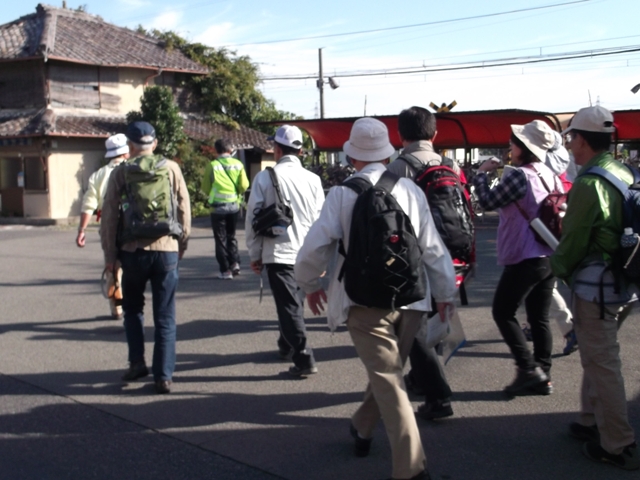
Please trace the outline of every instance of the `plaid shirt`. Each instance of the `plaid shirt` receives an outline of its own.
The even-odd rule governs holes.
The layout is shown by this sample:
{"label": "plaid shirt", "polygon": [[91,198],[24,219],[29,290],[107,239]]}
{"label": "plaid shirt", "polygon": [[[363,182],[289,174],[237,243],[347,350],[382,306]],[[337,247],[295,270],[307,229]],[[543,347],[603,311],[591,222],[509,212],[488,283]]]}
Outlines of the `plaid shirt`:
{"label": "plaid shirt", "polygon": [[495,210],[505,206],[522,198],[526,195],[528,184],[526,174],[519,169],[515,169],[502,176],[501,181],[493,189],[489,189],[487,177],[486,173],[479,173],[473,178],[473,182],[480,205],[485,210]]}

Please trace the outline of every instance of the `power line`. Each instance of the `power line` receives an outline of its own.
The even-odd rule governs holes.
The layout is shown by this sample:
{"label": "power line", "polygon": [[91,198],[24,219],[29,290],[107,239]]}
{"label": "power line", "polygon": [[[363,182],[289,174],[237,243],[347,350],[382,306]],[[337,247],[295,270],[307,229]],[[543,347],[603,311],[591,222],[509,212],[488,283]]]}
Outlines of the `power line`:
{"label": "power line", "polygon": [[[578,52],[570,52],[539,57],[510,58],[471,62],[466,62],[462,64],[438,65],[433,66],[401,68],[395,69],[361,72],[353,72],[337,73],[331,76],[337,78],[416,74],[419,73],[429,73],[447,71],[464,70],[505,66],[523,65],[575,59],[597,57],[637,52],[640,51],[640,46],[629,46],[625,47],[617,47],[609,49],[593,50]],[[317,75],[297,75],[274,77],[263,77],[261,81],[292,80],[304,80],[317,78]]]}
{"label": "power line", "polygon": [[551,8],[588,2],[593,0],[574,0],[574,1],[528,8],[472,16],[408,25],[358,31],[354,32],[348,32],[301,37],[288,39],[272,40],[244,43],[232,44],[224,45],[227,47],[281,43],[315,39],[328,38],[381,32],[402,29],[436,25],[485,18],[508,15],[512,14]]}

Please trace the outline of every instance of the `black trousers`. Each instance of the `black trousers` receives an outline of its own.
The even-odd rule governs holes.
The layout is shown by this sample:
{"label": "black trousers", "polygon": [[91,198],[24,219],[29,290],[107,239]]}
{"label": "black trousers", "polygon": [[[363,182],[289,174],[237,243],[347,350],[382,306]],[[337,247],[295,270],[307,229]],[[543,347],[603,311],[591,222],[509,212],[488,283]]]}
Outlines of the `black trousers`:
{"label": "black trousers", "polygon": [[443,400],[450,398],[452,394],[451,389],[447,381],[441,364],[438,358],[435,348],[424,350],[414,338],[409,357],[411,364],[411,368],[409,375],[413,384],[417,387],[425,391],[425,399],[427,403]]}
{"label": "black trousers", "polygon": [[238,251],[238,246],[236,238],[236,226],[239,212],[227,214],[217,214],[213,213],[210,215],[215,244],[215,251],[216,259],[219,265],[221,273],[229,271],[233,263],[240,263],[240,259]]}
{"label": "black trousers", "polygon": [[[505,267],[495,292],[492,310],[493,317],[519,368],[529,370],[539,366],[547,373],[551,368],[552,337],[549,325],[549,310],[555,281],[548,257],[527,259],[515,265],[509,265]],[[516,317],[516,311],[524,300],[527,318],[530,325],[533,341],[533,355],[529,350],[525,337]]]}
{"label": "black trousers", "polygon": [[293,265],[279,264],[265,264],[267,274],[277,310],[280,333],[277,345],[282,353],[293,352],[292,360],[295,365],[302,368],[306,368],[316,365],[312,350],[307,347],[306,329],[304,321],[304,295],[295,282]]}

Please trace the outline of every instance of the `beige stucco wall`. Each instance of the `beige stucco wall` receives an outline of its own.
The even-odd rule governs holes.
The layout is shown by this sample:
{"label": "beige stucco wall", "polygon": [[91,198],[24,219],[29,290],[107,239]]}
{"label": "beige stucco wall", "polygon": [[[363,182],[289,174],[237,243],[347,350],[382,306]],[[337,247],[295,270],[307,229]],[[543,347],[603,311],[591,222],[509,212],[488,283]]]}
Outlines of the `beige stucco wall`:
{"label": "beige stucco wall", "polygon": [[61,148],[57,151],[53,151],[49,157],[48,165],[51,218],[59,219],[79,216],[83,193],[86,189],[88,178],[92,173],[102,166],[104,159],[104,151],[99,145],[80,151],[74,151]]}

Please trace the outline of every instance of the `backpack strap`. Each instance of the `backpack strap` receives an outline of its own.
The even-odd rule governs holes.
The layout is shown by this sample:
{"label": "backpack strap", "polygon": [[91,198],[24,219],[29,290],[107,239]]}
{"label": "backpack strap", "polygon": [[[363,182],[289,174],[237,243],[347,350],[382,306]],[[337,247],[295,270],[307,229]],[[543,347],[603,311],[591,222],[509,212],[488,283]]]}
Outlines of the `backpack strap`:
{"label": "backpack strap", "polygon": [[276,202],[280,205],[284,205],[284,201],[283,198],[276,173],[272,167],[265,167],[268,172],[272,182],[272,184],[275,190],[276,194]]}
{"label": "backpack strap", "polygon": [[376,187],[384,190],[389,194],[393,188],[398,181],[400,177],[386,169],[376,184]]}
{"label": "backpack strap", "polygon": [[396,160],[401,160],[408,164],[411,169],[413,170],[416,175],[425,167],[427,166],[418,159],[415,155],[408,153],[403,153],[402,155],[396,158]]}
{"label": "backpack strap", "polygon": [[[621,193],[624,198],[628,190],[628,186],[620,179],[616,176],[610,172],[603,168],[598,166],[594,166],[589,168],[582,174],[580,176],[591,174],[599,176],[605,179],[611,184]],[[634,182],[636,176],[634,171],[631,172],[634,174]]]}

